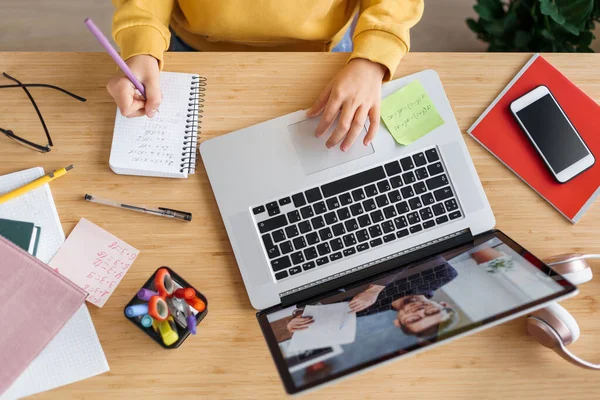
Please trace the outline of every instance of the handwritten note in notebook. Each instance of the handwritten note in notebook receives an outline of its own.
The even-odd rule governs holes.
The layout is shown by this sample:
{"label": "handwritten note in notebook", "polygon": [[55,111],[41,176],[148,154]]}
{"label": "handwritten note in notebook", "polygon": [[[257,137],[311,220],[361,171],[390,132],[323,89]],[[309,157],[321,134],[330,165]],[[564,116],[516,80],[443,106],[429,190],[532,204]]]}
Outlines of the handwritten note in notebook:
{"label": "handwritten note in notebook", "polygon": [[179,178],[186,178],[195,172],[196,158],[196,149],[198,141],[198,129],[205,86],[205,79],[197,75],[180,73],[161,72],[160,82],[163,99],[155,118],[142,117],[130,118],[123,117],[117,109],[109,165],[114,172],[119,174]]}
{"label": "handwritten note in notebook", "polygon": [[49,265],[61,274],[83,289],[88,293],[87,301],[99,307],[103,306],[139,254],[138,250],[86,219],[82,218],[52,260]]}
{"label": "handwritten note in notebook", "polygon": [[418,81],[414,81],[381,101],[381,116],[386,126],[396,141],[401,144],[407,145],[422,137],[436,128],[444,124],[443,120],[440,116],[422,84]]}

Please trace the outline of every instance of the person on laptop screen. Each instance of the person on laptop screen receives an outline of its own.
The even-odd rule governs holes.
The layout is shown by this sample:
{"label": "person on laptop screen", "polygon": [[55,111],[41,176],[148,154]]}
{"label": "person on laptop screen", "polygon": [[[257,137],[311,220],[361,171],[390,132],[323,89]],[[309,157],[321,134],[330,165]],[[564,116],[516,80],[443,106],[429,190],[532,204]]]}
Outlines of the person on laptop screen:
{"label": "person on laptop screen", "polygon": [[[340,292],[321,301],[316,305],[329,305],[339,303],[348,303],[347,313],[356,314],[356,325],[353,339],[341,344],[341,351],[337,353],[331,348],[316,348],[301,352],[293,350],[292,339],[296,333],[310,330],[314,323],[312,315],[305,315],[304,307],[295,308],[289,317],[272,322],[273,330],[277,341],[286,353],[287,363],[299,363],[306,359],[309,364],[314,364],[310,359],[317,352],[326,366],[327,374],[334,374],[353,366],[360,365],[374,359],[399,352],[403,353],[415,347],[419,347],[435,341],[459,322],[458,312],[445,301],[437,299],[440,295],[438,290],[458,277],[458,271],[448,263],[444,257],[438,256],[427,261],[408,266],[400,271],[379,280]],[[296,368],[291,375],[298,384],[310,379],[311,368]]]}
{"label": "person on laptop screen", "polygon": [[123,115],[129,117],[146,115],[152,119],[161,104],[160,78],[159,71],[164,67],[164,51],[328,51],[335,47],[349,30],[353,33],[353,50],[347,64],[325,88],[308,113],[310,117],[323,114],[323,118],[316,131],[317,137],[326,133],[339,112],[341,120],[327,142],[327,147],[333,147],[342,142],[341,149],[346,151],[357,138],[367,118],[372,122],[364,141],[365,146],[374,138],[379,126],[379,113],[382,81],[390,81],[402,57],[409,51],[409,31],[420,19],[423,12],[423,0],[337,0],[326,2],[319,0],[308,0],[297,2],[272,0],[253,3],[241,1],[181,0],[112,0],[116,7],[113,21],[113,35],[127,64],[145,87],[147,99],[136,93],[134,87],[120,71],[108,83],[107,88]]}
{"label": "person on laptop screen", "polygon": [[[345,291],[337,296],[327,299],[326,304],[349,300],[350,311],[357,313],[357,325],[362,325],[363,317],[375,314],[385,314],[386,318],[379,315],[378,319],[385,320],[402,330],[406,334],[421,337],[429,337],[433,336],[446,325],[451,322],[455,311],[445,302],[431,300],[436,290],[455,279],[459,273],[441,256],[419,265],[419,272],[412,272],[416,268],[409,268],[384,279],[374,282],[354,296],[350,296]],[[310,316],[305,316],[298,310],[286,326],[290,333],[307,328],[313,321]]]}

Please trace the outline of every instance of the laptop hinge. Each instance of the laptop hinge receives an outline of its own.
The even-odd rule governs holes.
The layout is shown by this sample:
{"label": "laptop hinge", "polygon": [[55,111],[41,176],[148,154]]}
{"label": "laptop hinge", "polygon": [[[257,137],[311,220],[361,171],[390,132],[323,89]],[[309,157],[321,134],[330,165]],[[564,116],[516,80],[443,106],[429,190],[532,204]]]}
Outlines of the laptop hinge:
{"label": "laptop hinge", "polygon": [[467,243],[474,239],[469,228],[433,240],[419,245],[352,268],[347,270],[301,286],[279,294],[283,308],[298,303],[331,290],[340,288],[380,274],[391,269],[405,265]]}

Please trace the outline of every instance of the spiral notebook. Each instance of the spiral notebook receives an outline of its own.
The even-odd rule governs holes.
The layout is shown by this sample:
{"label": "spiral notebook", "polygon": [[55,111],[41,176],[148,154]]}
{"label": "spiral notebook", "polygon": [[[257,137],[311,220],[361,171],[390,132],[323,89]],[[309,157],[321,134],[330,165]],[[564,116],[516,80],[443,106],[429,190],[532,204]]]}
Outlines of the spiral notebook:
{"label": "spiral notebook", "polygon": [[161,87],[163,99],[155,118],[142,117],[130,118],[123,117],[117,109],[109,166],[117,174],[175,178],[187,178],[189,174],[195,173],[200,122],[202,117],[203,98],[206,87],[206,79],[197,75],[181,73],[161,72]]}

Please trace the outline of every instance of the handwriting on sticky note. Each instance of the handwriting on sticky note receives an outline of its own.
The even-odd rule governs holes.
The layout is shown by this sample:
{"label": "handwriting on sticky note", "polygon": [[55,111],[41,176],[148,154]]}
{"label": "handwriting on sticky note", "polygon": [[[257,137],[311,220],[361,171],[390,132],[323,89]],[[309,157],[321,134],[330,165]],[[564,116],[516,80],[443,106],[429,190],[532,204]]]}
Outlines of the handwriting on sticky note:
{"label": "handwriting on sticky note", "polygon": [[422,137],[436,128],[444,124],[443,120],[440,116],[422,84],[418,81],[414,81],[381,101],[381,116],[386,126],[396,141],[401,144],[407,145]]}
{"label": "handwriting on sticky note", "polygon": [[103,306],[139,254],[138,250],[86,219],[82,218],[49,264],[54,269],[80,287],[88,293],[87,301],[99,307]]}

